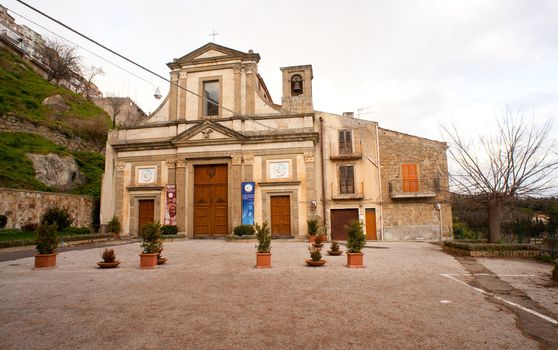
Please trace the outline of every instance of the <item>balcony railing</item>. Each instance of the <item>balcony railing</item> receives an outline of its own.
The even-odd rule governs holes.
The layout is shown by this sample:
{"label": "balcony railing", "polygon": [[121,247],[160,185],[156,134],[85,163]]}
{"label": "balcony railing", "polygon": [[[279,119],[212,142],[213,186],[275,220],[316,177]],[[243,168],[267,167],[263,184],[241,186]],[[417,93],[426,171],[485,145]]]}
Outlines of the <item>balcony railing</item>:
{"label": "balcony railing", "polygon": [[355,183],[355,187],[352,193],[341,193],[340,189],[339,184],[330,183],[331,192],[333,200],[360,200],[364,198],[364,181],[359,184]]}
{"label": "balcony railing", "polygon": [[330,160],[354,160],[362,158],[362,143],[358,142],[355,142],[351,144],[342,143],[334,142],[329,142],[329,148]]}
{"label": "balcony railing", "polygon": [[414,179],[394,179],[389,181],[389,189],[390,197],[394,199],[399,198],[422,198],[435,197],[440,191],[440,182],[439,178],[418,178]]}

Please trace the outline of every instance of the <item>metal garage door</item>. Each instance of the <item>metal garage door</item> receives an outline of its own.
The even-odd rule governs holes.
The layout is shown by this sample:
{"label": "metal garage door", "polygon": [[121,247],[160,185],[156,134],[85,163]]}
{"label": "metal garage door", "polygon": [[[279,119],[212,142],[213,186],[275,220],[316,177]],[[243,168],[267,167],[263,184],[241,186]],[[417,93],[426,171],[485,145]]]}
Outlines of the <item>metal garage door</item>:
{"label": "metal garage door", "polygon": [[358,213],[358,209],[331,209],[331,233],[332,239],[339,240],[346,240],[347,236],[345,230],[345,225],[351,221],[359,218]]}

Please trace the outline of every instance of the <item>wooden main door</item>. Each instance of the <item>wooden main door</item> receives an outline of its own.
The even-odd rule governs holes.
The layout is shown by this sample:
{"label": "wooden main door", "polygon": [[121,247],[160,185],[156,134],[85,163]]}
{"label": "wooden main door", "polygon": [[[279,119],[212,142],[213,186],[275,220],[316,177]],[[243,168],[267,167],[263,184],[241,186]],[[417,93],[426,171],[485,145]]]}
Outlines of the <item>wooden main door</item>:
{"label": "wooden main door", "polygon": [[290,205],[290,196],[271,196],[271,232],[273,236],[291,236],[291,228]]}
{"label": "wooden main door", "polygon": [[347,235],[345,229],[345,225],[354,220],[359,220],[358,209],[331,209],[331,235],[332,239],[337,240],[347,240]]}
{"label": "wooden main door", "polygon": [[228,170],[227,165],[200,165],[194,167],[194,235],[226,235],[228,232]]}
{"label": "wooden main door", "polygon": [[139,209],[138,236],[141,236],[141,228],[144,224],[153,223],[154,221],[154,199],[148,199],[146,200],[138,200],[139,205]]}
{"label": "wooden main door", "polygon": [[366,208],[365,211],[366,234],[366,239],[369,240],[377,240],[376,219],[376,213],[374,208]]}

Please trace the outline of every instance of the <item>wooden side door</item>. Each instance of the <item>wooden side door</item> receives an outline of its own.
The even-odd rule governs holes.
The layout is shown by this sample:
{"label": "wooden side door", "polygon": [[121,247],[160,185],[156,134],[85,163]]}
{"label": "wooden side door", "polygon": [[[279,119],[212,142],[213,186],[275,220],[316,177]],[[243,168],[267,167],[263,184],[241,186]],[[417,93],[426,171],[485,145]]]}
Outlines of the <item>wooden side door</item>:
{"label": "wooden side door", "polygon": [[417,164],[402,164],[402,170],[403,188],[403,192],[418,192],[418,181]]}
{"label": "wooden side door", "polygon": [[271,196],[271,232],[273,236],[290,236],[291,234],[290,202],[290,196]]}
{"label": "wooden side door", "polygon": [[330,213],[331,219],[331,235],[332,239],[337,240],[346,240],[347,236],[345,230],[345,225],[354,220],[359,220],[358,209],[331,209]]}
{"label": "wooden side door", "polygon": [[366,208],[365,211],[366,234],[366,239],[369,240],[377,240],[376,215],[375,208]]}
{"label": "wooden side door", "polygon": [[227,165],[202,165],[194,167],[194,235],[226,235],[228,228],[228,172]]}
{"label": "wooden side door", "polygon": [[138,203],[139,210],[138,229],[138,236],[141,236],[141,227],[146,224],[154,222],[154,199],[147,199],[145,200],[139,200]]}

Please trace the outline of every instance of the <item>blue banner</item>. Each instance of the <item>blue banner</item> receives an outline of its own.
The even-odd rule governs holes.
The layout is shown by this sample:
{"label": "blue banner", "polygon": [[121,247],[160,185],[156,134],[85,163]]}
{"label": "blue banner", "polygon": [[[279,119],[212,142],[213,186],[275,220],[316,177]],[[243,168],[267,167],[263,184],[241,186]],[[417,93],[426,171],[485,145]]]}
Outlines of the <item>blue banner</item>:
{"label": "blue banner", "polygon": [[254,225],[254,198],[255,182],[241,182],[242,206],[242,218],[241,222],[243,224]]}

